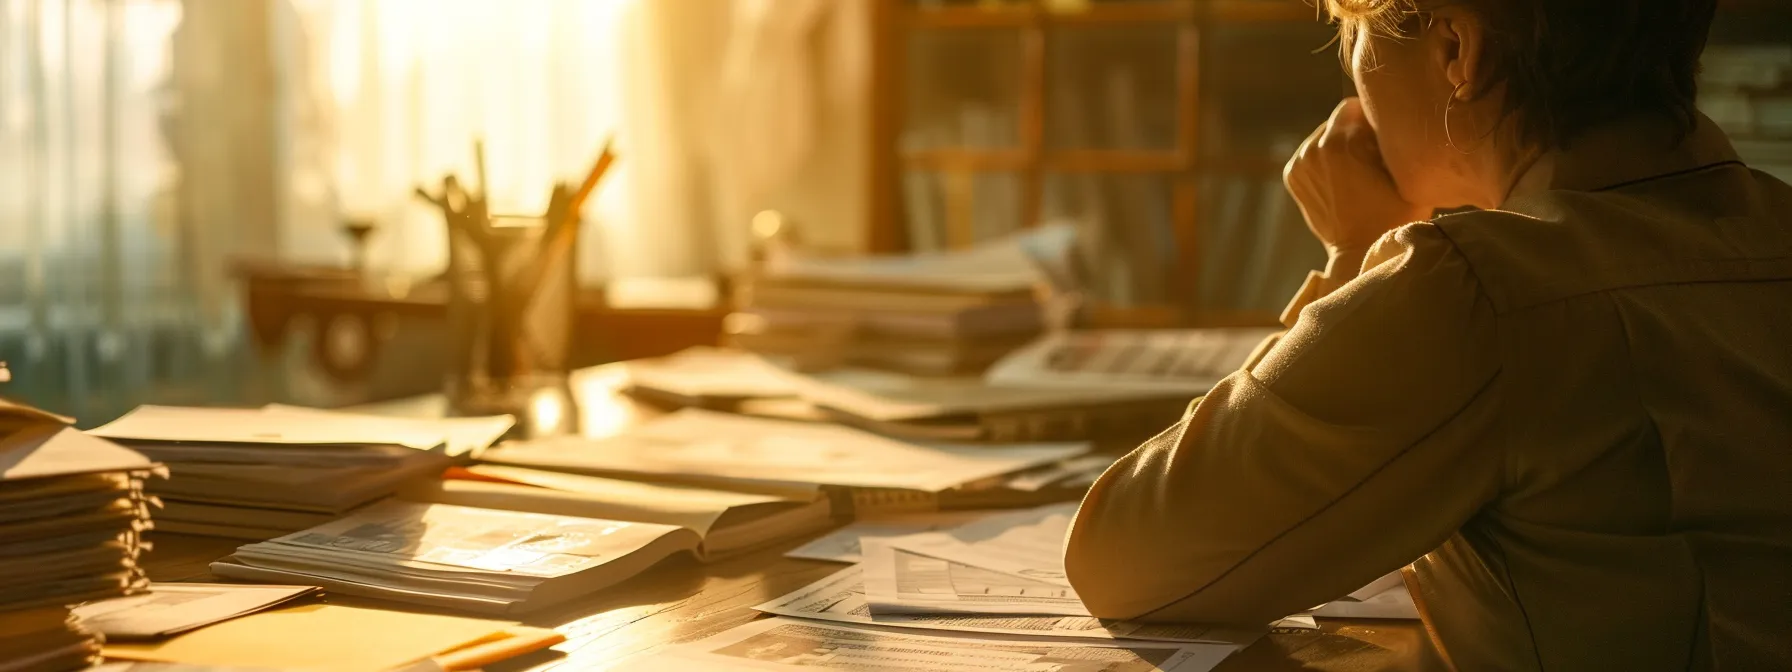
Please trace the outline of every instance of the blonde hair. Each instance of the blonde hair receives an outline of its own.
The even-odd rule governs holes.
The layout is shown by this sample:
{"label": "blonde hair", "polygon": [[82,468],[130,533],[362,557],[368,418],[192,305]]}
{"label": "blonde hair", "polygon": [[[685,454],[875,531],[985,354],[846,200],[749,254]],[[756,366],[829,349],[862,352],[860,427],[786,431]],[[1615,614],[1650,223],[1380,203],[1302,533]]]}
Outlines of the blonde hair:
{"label": "blonde hair", "polygon": [[1483,21],[1485,78],[1469,85],[1472,96],[1503,86],[1503,111],[1515,121],[1521,139],[1550,147],[1564,147],[1581,132],[1599,123],[1643,112],[1669,115],[1681,122],[1683,131],[1689,131],[1697,117],[1695,102],[1698,64],[1716,8],[1716,0],[1320,0],[1326,17],[1339,25],[1339,44],[1349,54],[1360,30],[1387,36],[1404,36],[1417,29],[1412,20],[1445,4],[1463,7]]}

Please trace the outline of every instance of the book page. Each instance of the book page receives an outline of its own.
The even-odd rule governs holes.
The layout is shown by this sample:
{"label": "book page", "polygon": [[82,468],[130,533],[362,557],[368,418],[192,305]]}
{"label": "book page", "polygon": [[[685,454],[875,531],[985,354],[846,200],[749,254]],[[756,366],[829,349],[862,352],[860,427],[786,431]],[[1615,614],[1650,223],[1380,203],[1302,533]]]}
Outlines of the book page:
{"label": "book page", "polygon": [[370,506],[340,520],[239,549],[238,554],[251,559],[262,551],[293,557],[361,562],[370,566],[423,569],[433,565],[520,576],[550,578],[574,574],[628,554],[679,528],[673,526],[407,502],[389,501]]}

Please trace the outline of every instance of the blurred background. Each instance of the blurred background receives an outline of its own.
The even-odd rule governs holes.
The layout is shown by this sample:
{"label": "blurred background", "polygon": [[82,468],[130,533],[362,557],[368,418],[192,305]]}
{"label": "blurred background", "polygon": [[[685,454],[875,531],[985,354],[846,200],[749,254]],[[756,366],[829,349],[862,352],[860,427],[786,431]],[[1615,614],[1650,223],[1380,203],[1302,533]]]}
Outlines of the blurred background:
{"label": "blurred background", "polygon": [[[450,254],[440,212],[412,196],[413,186],[473,172],[472,142],[483,139],[494,211],[540,212],[552,180],[577,178],[608,137],[623,160],[583,208],[576,267],[579,362],[590,364],[716,342],[729,307],[729,279],[752,264],[754,217],[772,211],[794,244],[819,256],[956,250],[1047,222],[1073,225],[1092,301],[1083,319],[1104,326],[1267,325],[1322,254],[1279,182],[1289,152],[1349,89],[1326,27],[1298,0],[0,0],[0,355],[14,376],[5,393],[97,423],[140,403],[340,405],[430,391],[441,382],[442,299],[430,290]],[[1792,1],[1726,0],[1705,61],[1701,107],[1727,129],[1752,165],[1792,179]]]}

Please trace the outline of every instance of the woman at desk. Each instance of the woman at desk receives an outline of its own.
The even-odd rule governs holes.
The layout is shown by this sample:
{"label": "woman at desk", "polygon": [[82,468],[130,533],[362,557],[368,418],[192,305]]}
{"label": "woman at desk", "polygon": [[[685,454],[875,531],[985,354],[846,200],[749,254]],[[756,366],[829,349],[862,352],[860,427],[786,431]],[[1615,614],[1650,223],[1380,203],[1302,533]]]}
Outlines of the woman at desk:
{"label": "woman at desk", "polygon": [[[1116,464],[1089,492],[1066,542],[1070,581],[1097,616],[1156,620],[1263,622],[1337,597],[1401,566],[1435,642],[1456,667],[1467,670],[1792,669],[1792,188],[1741,163],[1723,133],[1694,109],[1696,67],[1714,11],[1714,0],[1326,0],[1360,96],[1343,102],[1288,163],[1285,181],[1332,258],[1284,313],[1288,331],[1167,430]],[[1479,208],[1433,218],[1434,208]]]}

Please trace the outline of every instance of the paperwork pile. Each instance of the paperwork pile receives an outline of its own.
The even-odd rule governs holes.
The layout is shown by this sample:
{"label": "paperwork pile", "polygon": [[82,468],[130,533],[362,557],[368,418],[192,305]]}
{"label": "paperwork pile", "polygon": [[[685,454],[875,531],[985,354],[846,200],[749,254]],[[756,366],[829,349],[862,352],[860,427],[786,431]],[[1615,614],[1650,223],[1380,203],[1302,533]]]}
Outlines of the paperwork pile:
{"label": "paperwork pile", "polygon": [[469,455],[496,440],[513,425],[510,416],[437,420],[387,418],[278,406],[256,409],[184,408],[145,406],[91,432],[123,443],[169,466],[170,478],[151,487],[168,507],[158,518],[160,530],[244,539],[266,539],[327,522],[359,506],[391,495],[407,482],[437,476],[458,457]]}
{"label": "paperwork pile", "polygon": [[137,453],[65,426],[69,420],[0,399],[0,578],[0,671],[82,669],[98,661],[100,637],[78,624],[69,606],[85,601],[126,595],[142,590],[147,583],[137,563],[153,500],[143,492],[143,481],[158,473],[159,467]]}

